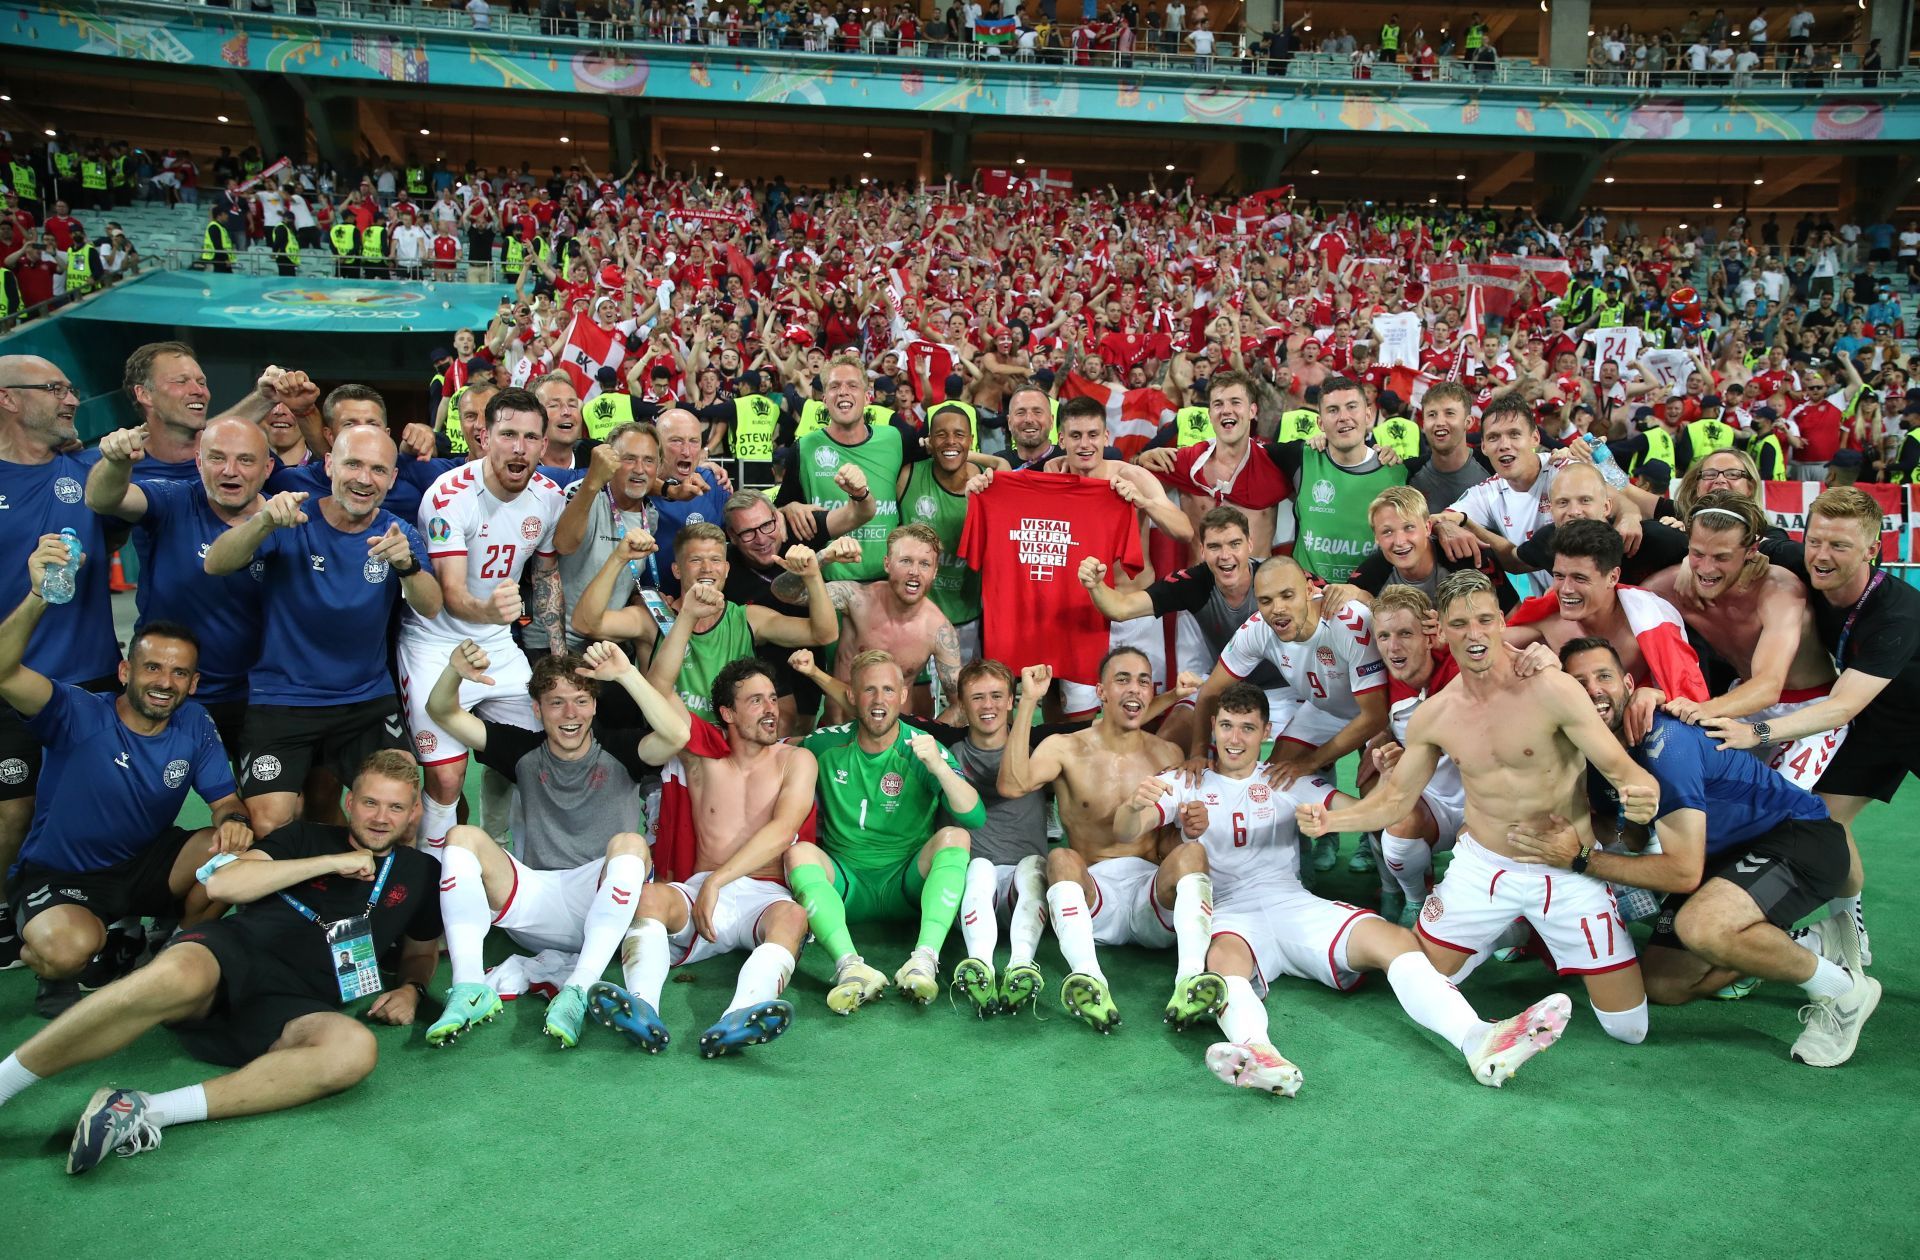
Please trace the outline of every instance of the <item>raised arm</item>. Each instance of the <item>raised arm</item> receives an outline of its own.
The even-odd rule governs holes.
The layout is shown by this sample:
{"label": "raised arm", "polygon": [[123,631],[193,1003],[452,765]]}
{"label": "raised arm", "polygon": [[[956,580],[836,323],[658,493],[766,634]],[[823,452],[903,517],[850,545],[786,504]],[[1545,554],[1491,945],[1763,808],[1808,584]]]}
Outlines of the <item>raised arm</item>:
{"label": "raised arm", "polygon": [[108,433],[100,441],[101,458],[90,472],[85,486],[85,501],[88,508],[98,514],[113,516],[124,521],[137,522],[146,515],[148,497],[130,481],[133,467],[144,455],[149,426],[144,424]]}
{"label": "raised arm", "polygon": [[536,555],[530,563],[528,575],[532,594],[530,613],[532,622],[546,633],[549,654],[563,655],[567,650],[566,615],[563,584],[556,555]]}
{"label": "raised arm", "polygon": [[645,606],[610,607],[615,580],[621,567],[629,563],[636,563],[657,551],[657,543],[647,531],[635,528],[625,535],[613,549],[574,604],[571,617],[575,631],[583,636],[622,640],[637,639],[651,645],[658,636],[658,629]]}
{"label": "raised arm", "polygon": [[610,642],[597,642],[588,646],[585,655],[586,665],[578,670],[583,675],[618,684],[632,698],[650,729],[637,745],[637,756],[649,765],[663,766],[685,747],[691,734],[691,720],[683,703],[672,688],[658,689],[637,669],[618,645]]}
{"label": "raised arm", "polygon": [[248,567],[262,542],[275,530],[304,523],[309,519],[302,506],[310,498],[306,491],[288,491],[276,495],[267,501],[264,508],[250,519],[225,531],[211,546],[204,557],[203,568],[208,575],[219,576]]}
{"label": "raised arm", "polygon": [[471,639],[464,639],[450,651],[448,662],[434,682],[426,701],[427,715],[449,735],[475,752],[484,751],[487,742],[484,722],[463,708],[459,702],[461,683],[468,680],[491,687],[493,680],[486,672],[490,667],[490,661],[485,651]]}
{"label": "raised arm", "polygon": [[1384,829],[1408,814],[1437,769],[1443,751],[1433,739],[1436,725],[1435,711],[1439,707],[1428,703],[1415,710],[1398,764],[1364,801],[1330,810],[1320,805],[1300,804],[1295,815],[1302,835],[1312,837],[1349,830],[1371,831]]}
{"label": "raised arm", "polygon": [[1033,665],[1022,669],[1020,695],[997,777],[997,788],[1002,797],[1024,796],[1057,779],[1061,772],[1061,736],[1050,737],[1030,753],[1031,731],[1034,714],[1052,679],[1051,667],[1044,665]]}
{"label": "raised arm", "polygon": [[47,608],[42,592],[45,576],[49,569],[66,564],[70,554],[64,538],[61,534],[42,535],[28,560],[29,590],[22,602],[0,625],[0,697],[24,717],[32,717],[43,709],[51,697],[53,685],[49,679],[24,665],[23,660],[32,632]]}
{"label": "raised arm", "polygon": [[1097,558],[1089,556],[1083,559],[1078,571],[1079,580],[1087,590],[1096,609],[1110,621],[1124,621],[1153,616],[1153,601],[1146,591],[1120,591],[1106,584],[1108,566]]}
{"label": "raised arm", "polygon": [[754,637],[784,647],[805,647],[833,642],[839,632],[836,605],[822,576],[816,554],[810,547],[795,545],[780,560],[786,570],[801,577],[807,586],[808,616],[804,618],[779,613],[759,605],[747,605],[746,612]]}

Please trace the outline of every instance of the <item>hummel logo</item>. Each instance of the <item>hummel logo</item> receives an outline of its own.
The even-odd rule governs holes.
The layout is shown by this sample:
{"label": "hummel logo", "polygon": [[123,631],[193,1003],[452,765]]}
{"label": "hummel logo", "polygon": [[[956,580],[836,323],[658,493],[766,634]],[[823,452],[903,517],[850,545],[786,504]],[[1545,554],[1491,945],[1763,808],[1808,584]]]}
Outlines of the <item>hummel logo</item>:
{"label": "hummel logo", "polygon": [[401,737],[402,731],[402,723],[397,714],[384,720],[383,726],[389,737],[397,739]]}
{"label": "hummel logo", "polygon": [[312,571],[322,573],[326,572],[325,565],[325,557],[317,554],[310,554],[310,567]]}
{"label": "hummel logo", "polygon": [[130,769],[129,760],[129,754],[123,751],[114,758],[114,764],[123,769]]}
{"label": "hummel logo", "polygon": [[1742,857],[1736,861],[1735,869],[1739,873],[1748,874],[1760,871],[1771,858],[1765,855],[1755,856],[1750,855]]}
{"label": "hummel logo", "polygon": [[616,886],[611,891],[611,899],[617,906],[624,906],[630,903],[632,896],[631,890],[620,889]]}

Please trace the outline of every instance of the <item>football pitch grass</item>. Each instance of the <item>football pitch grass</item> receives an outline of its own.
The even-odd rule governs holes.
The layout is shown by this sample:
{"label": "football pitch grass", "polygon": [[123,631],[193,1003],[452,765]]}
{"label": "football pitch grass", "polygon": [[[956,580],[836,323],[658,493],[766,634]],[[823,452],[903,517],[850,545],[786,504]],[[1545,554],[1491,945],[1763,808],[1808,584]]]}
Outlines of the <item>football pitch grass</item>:
{"label": "football pitch grass", "polygon": [[[1910,1257],[1920,1251],[1920,1207],[1912,1170],[1920,1149],[1920,1017],[1914,1004],[1920,795],[1911,785],[1894,806],[1870,809],[1860,830],[1869,878],[1867,914],[1884,997],[1849,1065],[1820,1071],[1789,1060],[1801,992],[1766,983],[1745,1001],[1653,1010],[1649,1041],[1627,1048],[1604,1036],[1575,982],[1575,1018],[1562,1041],[1498,1091],[1474,1084],[1458,1054],[1406,1019],[1379,975],[1350,995],[1283,978],[1268,998],[1274,1042],[1306,1075],[1292,1101],[1223,1086],[1202,1065],[1213,1027],[1176,1036],[1159,1019],[1171,987],[1171,952],[1102,951],[1126,1025],[1101,1038],[1058,1008],[1062,964],[1049,933],[1038,958],[1049,981],[1039,1014],[979,1021],[946,998],[917,1011],[894,995],[843,1020],[824,1008],[829,962],[810,947],[789,992],[799,1016],[783,1040],[732,1059],[701,1061],[696,1038],[730,998],[738,955],[676,972],[662,1003],[674,1044],[651,1057],[591,1023],[572,1052],[541,1036],[543,1002],[525,997],[445,1051],[426,1048],[423,1027],[378,1030],[381,1063],[354,1091],[289,1113],[169,1128],[159,1150],[70,1178],[63,1157],[76,1115],[99,1084],[165,1090],[211,1075],[160,1029],[108,1060],[37,1085],[0,1111],[0,1257],[40,1258],[308,1255],[364,1258],[670,1254],[677,1257],[804,1256],[1537,1256]],[[1484,1017],[1503,1018],[1561,985],[1536,963],[1487,964],[1464,990]],[[31,975],[0,974],[0,1040],[10,1049],[34,1031]],[[912,936],[903,928],[855,930],[866,957],[891,974]],[[1375,876],[1346,873],[1351,837],[1321,894],[1371,903]],[[942,955],[945,969],[961,956],[957,930]]]}

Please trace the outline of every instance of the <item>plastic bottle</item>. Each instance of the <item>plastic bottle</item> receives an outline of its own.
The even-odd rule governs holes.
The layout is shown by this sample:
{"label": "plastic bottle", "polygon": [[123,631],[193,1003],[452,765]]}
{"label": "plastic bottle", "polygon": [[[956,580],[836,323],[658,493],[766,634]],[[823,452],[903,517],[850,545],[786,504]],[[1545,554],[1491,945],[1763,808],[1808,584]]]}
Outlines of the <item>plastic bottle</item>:
{"label": "plastic bottle", "polygon": [[47,604],[65,604],[71,602],[75,595],[77,587],[77,574],[81,564],[82,548],[74,529],[67,527],[60,531],[69,553],[68,562],[56,568],[50,567],[43,576],[42,595]]}

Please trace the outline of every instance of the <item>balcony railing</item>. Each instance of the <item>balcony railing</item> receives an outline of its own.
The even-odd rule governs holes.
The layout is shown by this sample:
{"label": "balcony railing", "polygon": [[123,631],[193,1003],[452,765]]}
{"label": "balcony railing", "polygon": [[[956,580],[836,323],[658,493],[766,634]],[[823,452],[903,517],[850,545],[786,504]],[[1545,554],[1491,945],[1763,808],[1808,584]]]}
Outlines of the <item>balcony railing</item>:
{"label": "balcony railing", "polygon": [[876,59],[891,63],[906,59],[943,60],[1013,71],[1154,74],[1219,78],[1260,77],[1301,84],[1365,82],[1388,91],[1436,86],[1525,89],[1558,88],[1607,93],[1754,93],[1880,90],[1905,93],[1920,87],[1920,67],[1860,70],[1857,51],[1839,46],[1820,46],[1812,69],[1773,65],[1742,71],[1560,69],[1506,56],[1487,63],[1446,56],[1430,67],[1407,60],[1356,65],[1351,57],[1304,51],[1273,59],[1244,44],[1240,34],[1221,32],[1213,54],[1201,57],[1150,32],[1137,33],[1130,49],[1072,47],[1070,22],[1057,22],[1042,47],[1005,43],[859,38],[851,48],[838,36],[829,44],[810,29],[700,29],[611,18],[603,8],[525,0],[519,14],[508,5],[492,5],[483,20],[462,8],[367,0],[226,0],[214,4],[169,0],[106,0],[102,11],[160,14],[213,10],[226,17],[287,23],[441,32],[513,46],[531,44],[582,48],[678,48],[685,54],[704,50],[771,61]]}

